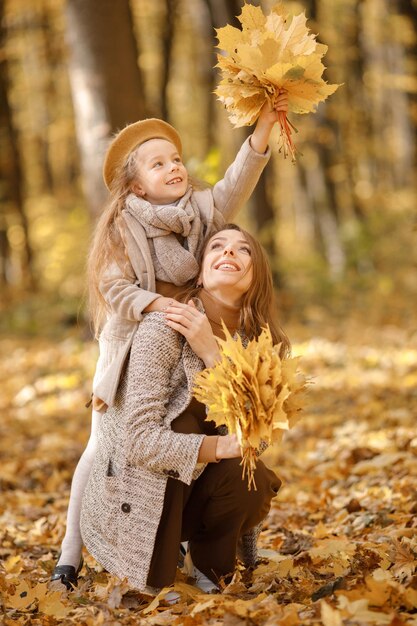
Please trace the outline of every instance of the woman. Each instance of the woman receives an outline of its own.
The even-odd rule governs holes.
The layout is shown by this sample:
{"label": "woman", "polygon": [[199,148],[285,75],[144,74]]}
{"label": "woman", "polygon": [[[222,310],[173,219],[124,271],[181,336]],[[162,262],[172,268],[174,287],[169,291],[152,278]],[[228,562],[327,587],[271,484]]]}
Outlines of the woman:
{"label": "woman", "polygon": [[[239,539],[253,530],[266,515],[281,481],[259,461],[255,475],[257,490],[248,492],[246,482],[241,479],[241,451],[235,435],[219,435],[212,423],[205,421],[205,407],[191,397],[195,373],[216,361],[218,350],[213,334],[219,336],[222,318],[231,332],[238,331],[250,339],[258,335],[263,324],[269,323],[275,340],[282,343],[283,357],[289,348],[287,337],[277,328],[273,318],[273,291],[271,273],[263,249],[248,233],[233,225],[228,225],[210,238],[205,248],[197,287],[186,293],[187,304],[174,304],[164,312],[149,313],[140,325],[134,339],[115,405],[104,414],[100,428],[97,453],[83,500],[81,523],[83,540],[92,555],[110,572],[122,578],[127,577],[131,585],[143,591],[155,591],[174,582],[181,541],[188,541],[187,569],[203,590],[216,590],[219,578],[233,572]],[[189,299],[196,295],[206,311],[201,313]]]}

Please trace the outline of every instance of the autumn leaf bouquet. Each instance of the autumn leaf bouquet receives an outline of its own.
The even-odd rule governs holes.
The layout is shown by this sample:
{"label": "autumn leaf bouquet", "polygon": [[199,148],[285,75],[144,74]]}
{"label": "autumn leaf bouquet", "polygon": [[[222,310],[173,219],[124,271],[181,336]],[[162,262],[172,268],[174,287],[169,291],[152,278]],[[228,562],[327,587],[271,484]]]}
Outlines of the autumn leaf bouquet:
{"label": "autumn leaf bouquet", "polygon": [[[289,111],[301,114],[315,111],[318,103],[336,91],[339,85],[330,85],[323,80],[322,75],[325,67],[321,61],[327,50],[327,46],[316,42],[316,34],[311,34],[306,25],[307,20],[304,12],[292,17],[288,16],[281,2],[274,6],[266,17],[261,8],[248,4],[244,5],[239,19],[242,29],[228,25],[217,30],[218,46],[222,51],[217,57],[221,75],[221,80],[215,91],[220,101],[224,104],[235,127],[254,124],[265,102],[269,101],[272,107],[278,95],[284,91],[288,94]],[[286,157],[290,153],[294,161],[296,149],[292,137],[293,126],[288,120],[285,112],[279,112],[279,120],[281,131],[281,147]]]}
{"label": "autumn leaf bouquet", "polygon": [[301,409],[301,397],[306,385],[305,377],[297,370],[297,358],[281,359],[279,355],[280,345],[274,345],[269,327],[265,327],[259,336],[244,345],[239,335],[235,341],[223,323],[224,340],[218,339],[220,350],[220,360],[212,367],[204,370],[197,375],[194,386],[194,396],[208,407],[208,419],[212,419],[218,426],[226,424],[229,433],[235,433],[242,448],[242,478],[247,477],[249,489],[256,488],[254,473],[260,446],[281,440],[284,432],[294,425]]}

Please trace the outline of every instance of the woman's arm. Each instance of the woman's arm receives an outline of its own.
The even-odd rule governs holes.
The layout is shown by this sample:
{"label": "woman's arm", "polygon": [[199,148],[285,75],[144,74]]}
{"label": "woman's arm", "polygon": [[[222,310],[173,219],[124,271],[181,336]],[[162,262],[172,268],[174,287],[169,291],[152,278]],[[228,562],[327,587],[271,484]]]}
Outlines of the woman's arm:
{"label": "woman's arm", "polygon": [[[233,436],[219,437],[208,437],[202,434],[189,434],[175,433],[165,421],[168,408],[177,403],[181,403],[179,385],[187,383],[181,377],[181,368],[182,342],[179,334],[167,326],[163,315],[155,313],[147,316],[139,326],[132,346],[127,373],[127,389],[124,414],[125,420],[122,426],[126,430],[127,454],[127,462],[134,466],[141,466],[158,473],[176,478],[190,485],[196,464],[201,461],[205,462],[240,456],[240,449]],[[206,451],[211,450],[214,458],[200,458],[200,448]],[[207,445],[202,445],[205,440]]]}
{"label": "woman's arm", "polygon": [[176,433],[165,423],[168,407],[179,401],[177,387],[174,383],[174,377],[182,375],[179,370],[182,350],[180,336],[166,325],[162,314],[150,313],[139,326],[132,345],[127,374],[127,390],[125,404],[125,422],[122,427],[126,430],[127,454],[127,462],[134,466],[141,466],[158,473],[177,478],[190,485],[204,435],[200,434],[186,434]]}

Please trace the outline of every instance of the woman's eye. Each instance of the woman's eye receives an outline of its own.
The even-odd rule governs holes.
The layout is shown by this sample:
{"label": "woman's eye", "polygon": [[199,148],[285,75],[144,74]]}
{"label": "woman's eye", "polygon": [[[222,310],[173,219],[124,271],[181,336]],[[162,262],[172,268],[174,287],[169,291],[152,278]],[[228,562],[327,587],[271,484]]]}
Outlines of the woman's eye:
{"label": "woman's eye", "polygon": [[221,244],[219,243],[213,243],[212,245],[211,243],[210,249],[212,250],[220,247]]}
{"label": "woman's eye", "polygon": [[241,248],[241,250],[250,255],[251,255],[251,251],[249,247],[244,246],[244,247]]}
{"label": "woman's eye", "polygon": [[153,167],[158,167],[162,165],[162,162],[156,162]]}

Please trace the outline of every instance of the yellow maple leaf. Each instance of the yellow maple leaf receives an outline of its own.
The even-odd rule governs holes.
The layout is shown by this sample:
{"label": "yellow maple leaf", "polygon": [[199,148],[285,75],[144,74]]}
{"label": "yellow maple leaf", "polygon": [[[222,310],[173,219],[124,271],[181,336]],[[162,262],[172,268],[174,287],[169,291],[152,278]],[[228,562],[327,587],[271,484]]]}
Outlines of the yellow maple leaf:
{"label": "yellow maple leaf", "polygon": [[[268,101],[273,105],[275,100],[282,91],[287,91],[289,110],[299,114],[314,112],[318,104],[335,92],[339,85],[330,85],[324,81],[322,77],[325,67],[321,61],[327,50],[327,46],[317,43],[315,34],[311,34],[306,24],[307,20],[304,12],[291,17],[286,14],[283,4],[279,3],[272,8],[268,16],[265,16],[261,8],[247,4],[243,6],[241,14],[238,18],[242,26],[241,30],[228,25],[217,30],[218,47],[223,52],[218,55],[218,64],[222,77],[215,91],[219,99],[224,105],[234,126],[252,125],[257,119],[264,104]],[[295,159],[295,148],[291,135],[291,126],[285,113],[280,113],[281,139],[284,156],[291,154]]]}
{"label": "yellow maple leaf", "polygon": [[397,577],[402,578],[411,578],[411,577],[417,568],[417,560],[416,555],[409,544],[404,541],[396,541],[394,545],[394,549],[390,555],[393,561],[393,565],[390,571],[394,572]]}
{"label": "yellow maple leaf", "polygon": [[259,11],[259,7],[249,4],[244,4],[242,8],[241,14],[238,18],[242,25],[243,32],[248,31],[252,32],[263,28],[265,24],[266,20],[265,16],[263,15],[262,11]]}

